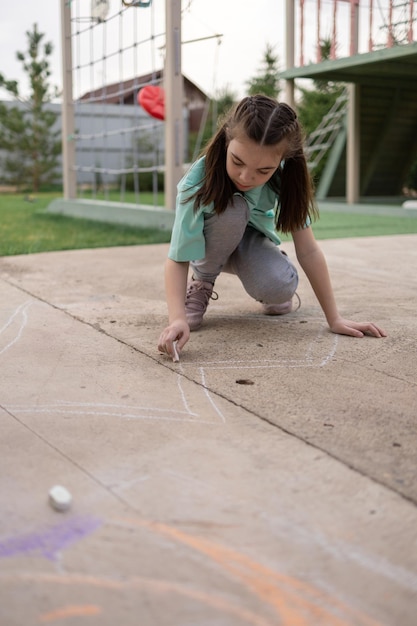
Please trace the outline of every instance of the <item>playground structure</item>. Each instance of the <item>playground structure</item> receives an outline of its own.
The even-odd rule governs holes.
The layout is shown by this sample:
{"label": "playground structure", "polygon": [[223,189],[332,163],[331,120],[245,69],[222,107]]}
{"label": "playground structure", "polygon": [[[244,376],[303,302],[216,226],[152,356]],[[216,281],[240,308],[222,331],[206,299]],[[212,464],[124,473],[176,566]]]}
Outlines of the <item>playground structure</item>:
{"label": "playground structure", "polygon": [[[286,81],[285,99],[295,106],[295,80],[310,79],[345,83],[347,89],[310,139],[310,155],[314,149],[316,159],[330,151],[317,193],[318,200],[333,197],[345,197],[348,203],[358,203],[360,199],[374,197],[397,197],[401,195],[404,177],[417,157],[417,83],[416,0],[391,0],[375,5],[374,0],[363,6],[359,0],[334,0],[327,4],[320,0],[314,0],[315,10],[306,11],[307,0],[301,0],[297,8],[294,0],[286,0],[286,70],[281,75]],[[315,61],[306,63],[306,31],[310,34],[309,46],[315,48]],[[321,56],[321,42],[330,36],[330,58],[323,60]],[[327,32],[322,29],[327,10]]]}
{"label": "playground structure", "polygon": [[[62,123],[64,199],[77,203],[77,174],[81,169],[77,161],[77,147],[86,142],[98,144],[102,147],[111,134],[117,133],[123,139],[126,146],[125,161],[117,170],[104,165],[91,164],[90,170],[93,177],[105,180],[109,175],[118,176],[122,179],[128,174],[136,175],[141,170],[138,155],[138,143],[146,136],[153,133],[156,118],[148,117],[148,123],[143,126],[143,113],[138,104],[124,106],[125,89],[135,89],[138,96],[140,90],[147,85],[140,84],[138,77],[144,74],[144,68],[151,68],[149,86],[156,90],[160,88],[156,67],[156,54],[163,49],[164,59],[164,75],[163,86],[165,95],[164,152],[164,162],[155,159],[150,167],[144,167],[141,171],[165,172],[165,192],[167,207],[174,207],[176,185],[183,172],[184,137],[183,128],[184,121],[183,80],[181,69],[181,0],[165,0],[165,25],[157,32],[155,12],[152,1],[132,0],[119,0],[111,3],[107,0],[92,0],[90,14],[84,2],[61,0],[61,25],[63,76]],[[91,123],[92,132],[82,134],[75,124],[75,111],[92,105],[97,109],[96,121]],[[120,118],[119,129],[110,126],[105,117],[109,108],[108,83],[118,84],[117,98],[113,101],[120,105]],[[131,119],[133,107],[137,112],[137,123],[133,124],[124,117],[124,111],[129,110],[125,117]],[[102,160],[106,161],[106,149],[99,155]],[[126,71],[136,78],[127,81]],[[90,96],[86,101],[82,96],[86,91]],[[155,152],[160,156],[159,142]],[[157,49],[157,43],[162,42],[162,46]]]}
{"label": "playground structure", "polygon": [[[319,199],[346,197],[347,202],[354,203],[365,197],[399,196],[404,175],[417,156],[417,90],[416,81],[417,57],[415,0],[381,0],[376,16],[374,0],[364,7],[359,0],[299,0],[286,0],[286,70],[280,74],[285,81],[285,100],[295,106],[296,80],[301,79],[317,79],[346,83],[346,89],[336,111],[330,111],[310,141],[309,153],[312,157],[331,151],[316,194]],[[148,44],[151,58],[150,88],[164,88],[164,122],[150,118],[148,123],[162,125],[164,148],[161,161],[161,149],[149,170],[165,172],[165,213],[171,212],[175,206],[176,185],[184,170],[184,88],[181,64],[181,0],[165,0],[165,24],[155,27],[154,2],[120,1],[117,11],[109,14],[110,2],[95,2],[97,14],[88,16],[86,26],[79,12],[84,3],[61,0],[64,90],[62,111],[64,202],[78,203],[76,149],[84,141],[101,143],[113,132],[130,145],[134,159],[127,165],[122,163],[118,171],[121,177],[142,171],[132,146],[143,131],[141,123],[123,124],[122,107],[120,129],[106,129],[106,90],[119,68],[120,102],[126,83],[124,53],[134,57],[130,78],[140,76],[145,68],[136,66],[139,46]],[[96,73],[101,75],[102,103],[95,98],[85,105],[98,107],[95,123],[104,118],[103,127],[97,134],[80,135],[74,124],[74,111],[81,103],[83,93],[96,94]],[[135,18],[140,12],[152,22],[151,37],[144,38],[138,26],[134,27],[129,39],[125,22],[135,23]],[[157,49],[163,50],[164,62],[163,83],[155,68],[156,41],[163,43]],[[331,36],[331,58],[324,60],[320,56],[320,42]],[[110,170],[92,163],[90,168],[93,175],[105,177]],[[146,207],[152,210],[151,226],[160,224],[154,207]],[[79,78],[82,86],[74,96],[73,80]],[[94,54],[98,39],[103,49],[103,56]],[[139,198],[131,208],[145,210]],[[169,228],[170,221],[164,215],[162,221]],[[91,43],[83,43],[82,36],[89,38]],[[144,85],[134,84],[138,91]],[[110,42],[114,43],[114,50],[109,49]],[[161,2],[158,7],[163,14]]]}
{"label": "playground structure", "polygon": [[[414,41],[416,13],[415,8],[415,0],[387,0],[383,3],[372,0],[365,4],[362,0],[332,0],[327,3],[322,0],[314,0],[315,12],[309,6],[309,0],[299,0],[298,19],[297,27],[299,43],[299,66],[305,66],[306,16],[307,12],[310,24],[313,15],[315,38],[315,60],[317,64],[323,60],[322,56],[321,43],[325,38],[331,37],[330,59],[334,60],[341,56],[352,56],[361,52],[371,52],[383,48],[390,48],[398,44],[410,43]],[[288,22],[292,27],[287,40],[288,46],[287,51],[291,57],[294,44],[293,38],[295,19],[295,0],[289,0],[286,7]],[[329,18],[327,24],[327,31],[323,29],[323,17]],[[349,24],[348,39],[346,35],[346,24]],[[344,54],[339,53],[341,43]]]}

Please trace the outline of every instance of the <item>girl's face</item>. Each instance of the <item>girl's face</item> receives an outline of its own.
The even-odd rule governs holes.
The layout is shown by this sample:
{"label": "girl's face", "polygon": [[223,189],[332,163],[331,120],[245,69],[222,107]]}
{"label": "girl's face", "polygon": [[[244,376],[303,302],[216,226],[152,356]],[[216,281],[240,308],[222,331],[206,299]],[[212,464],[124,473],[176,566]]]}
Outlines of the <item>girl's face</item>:
{"label": "girl's face", "polygon": [[228,175],[238,190],[243,192],[248,191],[267,182],[278,168],[284,155],[284,141],[280,144],[272,146],[260,145],[246,137],[238,137],[230,140],[227,148],[226,163],[226,170]]}

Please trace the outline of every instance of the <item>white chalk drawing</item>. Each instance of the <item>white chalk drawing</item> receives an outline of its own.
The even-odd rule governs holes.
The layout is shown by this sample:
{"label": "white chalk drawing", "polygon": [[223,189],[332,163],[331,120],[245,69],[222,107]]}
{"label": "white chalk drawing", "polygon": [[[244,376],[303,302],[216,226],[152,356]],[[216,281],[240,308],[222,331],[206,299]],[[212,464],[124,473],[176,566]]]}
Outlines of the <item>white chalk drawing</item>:
{"label": "white chalk drawing", "polygon": [[141,419],[148,420],[187,421],[199,421],[199,423],[213,423],[213,420],[199,420],[199,414],[184,410],[185,411],[169,408],[160,408],[145,406],[139,406],[119,404],[103,403],[94,403],[72,402],[63,401],[55,403],[34,406],[30,405],[14,405],[8,406],[9,410],[17,414],[61,414],[79,416],[96,416],[121,418],[129,420]]}
{"label": "white chalk drawing", "polygon": [[[323,325],[307,347],[305,355],[297,359],[288,359],[284,358],[276,359],[250,360],[252,361],[241,360],[207,361],[196,364],[201,370],[216,369],[260,369],[283,368],[307,368],[312,367],[317,368],[326,366],[334,357],[337,349],[339,336],[334,334],[330,335]],[[329,337],[330,343],[330,349],[321,350],[322,340],[325,335]],[[195,363],[189,365],[195,367]]]}
{"label": "white chalk drawing", "polygon": [[[314,620],[331,625],[351,624],[376,625],[375,621],[338,600],[338,591],[330,586],[327,593],[322,579],[317,586],[269,567],[259,560],[210,538],[209,533],[190,533],[179,526],[130,516],[108,520],[111,525],[145,530],[161,540],[163,544],[177,545],[190,551],[192,560],[197,553],[202,563],[215,564],[216,575],[233,576],[234,584],[240,584],[245,591],[244,597],[250,596],[259,602],[260,609],[256,614],[206,592],[204,588],[182,586],[172,581],[147,577],[101,578],[93,573],[88,576],[75,571],[66,572],[58,551],[52,552],[57,562],[57,572],[18,571],[0,573],[2,584],[24,585],[27,581],[38,584],[47,583],[53,591],[53,584],[70,588],[80,585],[106,589],[133,589],[136,595],[138,589],[154,590],[159,600],[161,593],[176,593],[181,599],[190,597],[194,603],[199,600],[204,606],[217,609],[227,616],[240,617],[242,622],[259,625],[272,623],[261,614],[264,605],[268,616],[274,608],[277,620],[284,622],[285,614],[281,612],[288,606],[295,606],[299,613]],[[172,366],[179,398],[172,398],[171,404],[180,408],[129,405],[116,403],[61,401],[34,405],[19,404],[9,407],[15,414],[67,414],[85,416],[106,416],[128,419],[164,420],[216,424],[224,424],[226,419],[207,383],[207,377],[213,370],[257,370],[267,368],[318,368],[327,366],[335,356],[338,344],[338,335],[324,334],[324,326],[308,345],[305,354],[298,359],[267,359],[248,362],[235,360],[209,361],[194,363],[184,361]],[[345,540],[328,538],[325,534],[312,529],[310,518],[305,525],[289,514],[272,516],[262,510],[256,514],[280,543],[291,541],[295,549],[304,554],[313,547],[332,559],[332,563],[351,563],[371,572],[373,576],[385,576],[393,583],[413,591],[417,590],[417,578],[413,572],[404,567],[393,564],[384,557],[361,549]],[[17,307],[0,329],[0,355],[6,353],[22,339],[28,323],[28,310],[33,302],[26,302]],[[187,483],[187,488],[178,489],[179,493],[191,492],[196,499],[211,488],[210,499],[218,497],[224,507],[224,493],[220,494],[215,486],[174,470],[160,470],[172,480]],[[74,604],[69,593],[70,600],[62,608],[39,615],[37,621],[53,621],[76,615],[83,617],[102,612],[100,606]],[[192,404],[187,397],[187,385],[193,385],[193,392],[200,390],[205,404],[198,402],[205,410],[197,413],[191,409]],[[10,542],[4,549],[30,550],[38,536],[25,534],[22,540]],[[138,483],[152,482],[153,474],[147,474],[108,487],[122,491]],[[69,534],[73,529],[59,527],[58,548],[71,539]],[[214,417],[208,420],[199,418],[202,414],[207,415],[207,407],[211,408]],[[213,521],[203,519],[203,523],[213,527]]]}
{"label": "white chalk drawing", "polygon": [[4,353],[19,341],[27,324],[28,320],[27,310],[31,306],[32,302],[30,301],[26,301],[17,307],[0,330],[0,339],[4,335],[9,335],[6,331],[10,330],[13,337],[7,344],[0,348],[0,355]]}
{"label": "white chalk drawing", "polygon": [[259,516],[267,525],[277,542],[285,539],[290,536],[294,546],[298,546],[302,551],[315,546],[323,553],[330,555],[334,561],[340,561],[346,565],[348,562],[355,563],[361,567],[370,571],[374,574],[386,577],[393,583],[417,593],[417,573],[403,566],[394,564],[382,555],[369,551],[355,543],[337,537],[329,538],[323,533],[313,528],[310,524],[306,525],[287,512],[285,516],[279,515],[271,515],[263,510]]}
{"label": "white chalk drawing", "polygon": [[[338,343],[338,336],[329,334],[322,325],[307,347],[305,354],[299,358],[289,359],[285,358],[256,360],[249,361],[235,360],[188,362],[184,360],[172,366],[176,368],[176,383],[178,398],[173,397],[170,408],[94,402],[72,402],[63,400],[58,402],[33,405],[18,404],[7,407],[16,414],[57,414],[112,417],[126,419],[159,420],[213,424],[226,423],[226,418],[215,398],[216,394],[207,382],[207,375],[214,370],[250,370],[287,368],[319,368],[328,365],[335,355]],[[27,310],[33,302],[28,301],[18,306],[0,330],[0,339],[13,328],[13,338],[2,347],[0,343],[0,355],[7,351],[21,339],[28,322]],[[191,410],[185,387],[197,372],[195,391],[201,388],[204,404],[198,402],[199,407],[198,412]]]}

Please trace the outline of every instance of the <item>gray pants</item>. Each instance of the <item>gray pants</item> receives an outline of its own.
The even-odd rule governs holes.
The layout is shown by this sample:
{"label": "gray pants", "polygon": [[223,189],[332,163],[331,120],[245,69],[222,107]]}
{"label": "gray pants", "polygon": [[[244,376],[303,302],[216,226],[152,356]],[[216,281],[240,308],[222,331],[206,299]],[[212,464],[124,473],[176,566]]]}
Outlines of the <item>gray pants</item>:
{"label": "gray pants", "polygon": [[233,205],[229,205],[222,214],[205,214],[204,231],[206,247],[206,255],[204,259],[190,263],[195,279],[214,283],[221,271],[237,275],[247,293],[257,301],[272,304],[279,304],[289,301],[294,294],[298,284],[298,276],[296,268],[278,246],[261,233],[248,224],[249,216],[249,210],[246,202],[243,197],[235,196]]}

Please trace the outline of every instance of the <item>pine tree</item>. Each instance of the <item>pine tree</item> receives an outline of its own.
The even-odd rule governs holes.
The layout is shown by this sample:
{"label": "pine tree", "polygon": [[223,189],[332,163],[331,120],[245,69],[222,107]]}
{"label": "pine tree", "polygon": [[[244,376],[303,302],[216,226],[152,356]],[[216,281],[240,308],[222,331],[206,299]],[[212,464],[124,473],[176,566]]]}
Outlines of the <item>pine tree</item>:
{"label": "pine tree", "polygon": [[223,121],[223,117],[227,114],[236,101],[237,97],[235,93],[227,85],[217,90],[214,98],[210,101],[206,116],[202,120],[199,132],[189,132],[189,158],[194,161],[197,158],[201,151],[216,132],[219,124]]}
{"label": "pine tree", "polygon": [[[305,134],[307,136],[317,129],[323,118],[331,109],[345,88],[344,84],[323,79],[314,79],[311,87],[301,87],[299,90],[301,96],[297,104],[297,112]],[[313,177],[317,183],[320,179],[329,155],[328,152],[312,172]],[[321,56],[322,60],[326,60],[330,58],[331,43],[330,39],[321,40]]]}
{"label": "pine tree", "polygon": [[16,106],[7,106],[4,102],[0,102],[0,148],[7,153],[1,164],[3,182],[30,189],[36,193],[42,184],[49,184],[55,181],[58,156],[61,151],[61,142],[57,139],[61,132],[51,130],[58,115],[45,107],[57,94],[49,83],[50,71],[49,59],[53,51],[52,43],[41,44],[45,35],[39,32],[35,23],[32,31],[27,31],[28,49],[26,53],[17,52],[16,57],[22,64],[30,85],[29,97],[23,98],[20,94],[18,82],[14,80],[8,80],[0,73],[0,85],[14,98]]}
{"label": "pine tree", "polygon": [[248,87],[248,94],[251,95],[261,94],[272,97],[277,98],[280,91],[279,82],[278,56],[274,55],[272,45],[267,44],[264,54],[262,65],[259,71],[260,73],[245,83]]}

